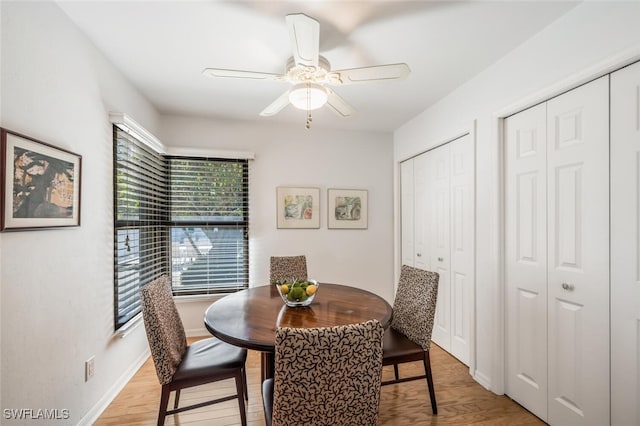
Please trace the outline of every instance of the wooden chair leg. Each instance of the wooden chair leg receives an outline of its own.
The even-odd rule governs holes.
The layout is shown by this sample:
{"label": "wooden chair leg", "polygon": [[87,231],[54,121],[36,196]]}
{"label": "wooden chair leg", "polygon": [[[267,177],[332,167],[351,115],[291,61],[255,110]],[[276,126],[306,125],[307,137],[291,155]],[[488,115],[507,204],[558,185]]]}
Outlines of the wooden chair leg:
{"label": "wooden chair leg", "polygon": [[163,385],[162,387],[158,418],[157,423],[158,426],[163,426],[165,421],[166,413],[170,394],[170,390],[168,385]]}
{"label": "wooden chair leg", "polygon": [[246,366],[242,368],[243,381],[244,387],[244,397],[247,402],[248,400],[248,390],[247,381],[246,370]]}
{"label": "wooden chair leg", "polygon": [[399,380],[399,373],[398,364],[394,364],[393,366],[394,368],[395,380]]}
{"label": "wooden chair leg", "polygon": [[244,370],[243,368],[242,371],[238,372],[235,378],[237,392],[237,396],[242,426],[246,426],[247,424],[246,414],[245,407],[245,386],[246,386],[244,381],[247,377],[243,374]]}
{"label": "wooden chair leg", "polygon": [[180,389],[177,389],[175,392],[174,409],[177,409],[178,407],[180,395]]}
{"label": "wooden chair leg", "polygon": [[428,387],[432,409],[432,413],[437,416],[437,409],[435,392],[434,388],[431,368],[429,351],[425,351],[425,354],[423,360]]}

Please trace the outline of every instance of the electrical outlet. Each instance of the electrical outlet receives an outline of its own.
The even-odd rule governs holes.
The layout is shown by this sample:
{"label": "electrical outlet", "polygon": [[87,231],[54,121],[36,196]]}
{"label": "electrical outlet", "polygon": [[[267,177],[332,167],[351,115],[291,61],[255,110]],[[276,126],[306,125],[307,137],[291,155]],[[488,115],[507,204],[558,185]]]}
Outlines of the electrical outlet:
{"label": "electrical outlet", "polygon": [[85,382],[87,381],[93,377],[95,372],[95,356],[93,356],[86,361],[85,362]]}

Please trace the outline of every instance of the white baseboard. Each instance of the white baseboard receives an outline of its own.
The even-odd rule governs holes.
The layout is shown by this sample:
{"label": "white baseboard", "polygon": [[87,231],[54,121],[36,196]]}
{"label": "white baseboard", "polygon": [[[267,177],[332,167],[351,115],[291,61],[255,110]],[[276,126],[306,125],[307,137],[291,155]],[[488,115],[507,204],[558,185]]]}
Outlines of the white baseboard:
{"label": "white baseboard", "polygon": [[187,337],[200,337],[204,336],[211,337],[211,335],[207,329],[205,328],[195,328],[193,329],[189,329],[185,330],[185,333]]}
{"label": "white baseboard", "polygon": [[491,382],[490,378],[486,375],[476,370],[474,375],[473,376],[474,380],[488,390],[491,391]]}
{"label": "white baseboard", "polygon": [[79,426],[92,425],[100,416],[109,405],[129,382],[140,368],[150,356],[150,350],[147,348],[130,367],[129,369],[124,372],[105,394],[87,413],[78,423]]}

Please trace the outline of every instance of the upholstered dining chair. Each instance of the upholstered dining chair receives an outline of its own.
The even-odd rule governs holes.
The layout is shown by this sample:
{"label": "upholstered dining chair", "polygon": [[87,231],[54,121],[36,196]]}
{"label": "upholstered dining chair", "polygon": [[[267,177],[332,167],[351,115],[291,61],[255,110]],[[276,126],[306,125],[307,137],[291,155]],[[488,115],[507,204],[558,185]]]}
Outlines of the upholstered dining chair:
{"label": "upholstered dining chair", "polygon": [[[247,355],[246,349],[233,346],[214,338],[209,338],[187,345],[184,327],[176,308],[167,276],[164,275],[141,288],[142,312],[151,353],[159,381],[162,387],[157,425],[164,425],[165,416],[234,399],[238,399],[242,425],[246,425],[245,401],[247,394],[245,363]],[[230,378],[235,378],[236,394],[179,408],[180,390]],[[174,408],[167,411],[171,391],[175,391]]]}
{"label": "upholstered dining chair", "polygon": [[[439,278],[437,273],[403,265],[393,306],[393,313],[390,327],[385,332],[383,346],[383,366],[394,365],[395,380],[382,381],[382,385],[387,385],[426,378],[431,401],[432,413],[437,415],[437,407],[429,353],[435,313]],[[424,367],[425,375],[399,378],[398,364],[422,360]]]}
{"label": "upholstered dining chair", "polygon": [[296,278],[300,280],[307,280],[307,270],[306,255],[299,255],[297,256],[272,256],[270,259],[270,282],[273,283],[276,281],[291,280],[292,278]]}
{"label": "upholstered dining chair", "polygon": [[263,399],[267,426],[354,426],[375,426],[378,416],[382,366],[382,341],[385,330],[376,319],[367,322],[340,326],[317,328],[279,328],[276,332],[275,355],[275,376],[263,382]]}

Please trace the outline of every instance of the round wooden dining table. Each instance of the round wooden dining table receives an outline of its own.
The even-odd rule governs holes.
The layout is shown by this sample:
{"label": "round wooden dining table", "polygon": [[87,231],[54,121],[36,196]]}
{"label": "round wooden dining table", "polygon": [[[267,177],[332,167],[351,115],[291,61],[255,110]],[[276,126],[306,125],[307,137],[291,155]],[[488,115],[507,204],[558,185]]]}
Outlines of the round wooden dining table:
{"label": "round wooden dining table", "polygon": [[224,297],[211,304],[205,313],[204,322],[206,327],[212,335],[230,344],[262,352],[261,361],[262,380],[273,377],[274,365],[275,335],[278,327],[310,328],[315,327],[326,327],[358,323],[377,318],[383,327],[387,328],[391,320],[392,308],[385,299],[366,290],[339,284],[320,283],[314,301],[308,307],[286,307],[274,284],[249,288]]}

